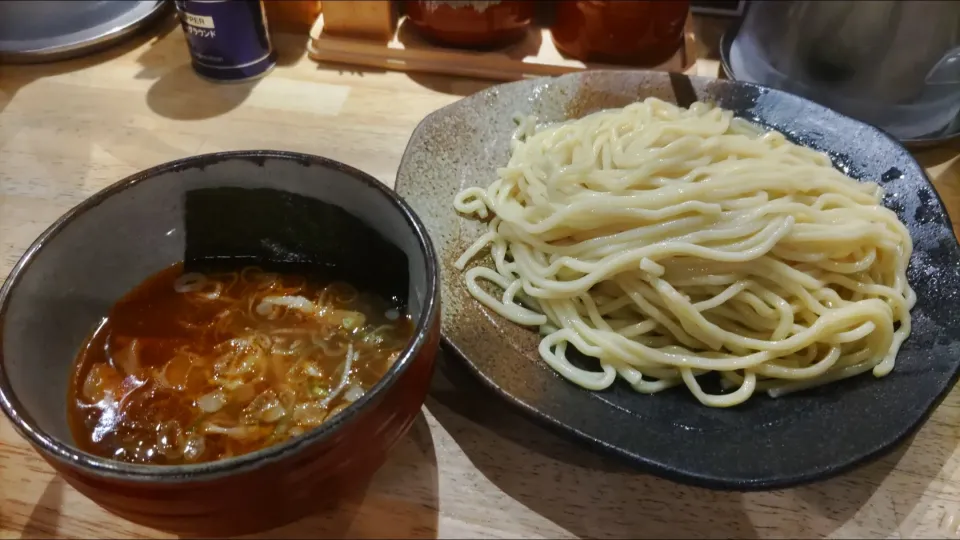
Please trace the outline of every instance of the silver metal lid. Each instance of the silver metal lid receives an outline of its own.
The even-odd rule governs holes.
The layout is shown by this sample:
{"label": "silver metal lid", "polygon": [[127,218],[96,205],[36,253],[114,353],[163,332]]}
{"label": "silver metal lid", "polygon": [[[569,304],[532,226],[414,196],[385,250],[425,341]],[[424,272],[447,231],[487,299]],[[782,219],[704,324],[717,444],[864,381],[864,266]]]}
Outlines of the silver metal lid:
{"label": "silver metal lid", "polygon": [[127,1],[123,0],[49,0],[40,2],[27,0],[0,0],[0,62],[13,63],[29,63],[53,61],[84,55],[107,47],[133,34],[145,26],[168,14],[172,4],[164,0]]}

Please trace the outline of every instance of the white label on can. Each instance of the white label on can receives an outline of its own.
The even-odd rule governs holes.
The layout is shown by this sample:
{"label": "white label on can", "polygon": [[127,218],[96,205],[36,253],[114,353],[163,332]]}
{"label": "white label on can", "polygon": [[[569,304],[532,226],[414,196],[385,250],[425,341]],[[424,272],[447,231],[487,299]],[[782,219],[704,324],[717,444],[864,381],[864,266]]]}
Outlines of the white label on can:
{"label": "white label on can", "polygon": [[215,29],[213,17],[209,16],[197,15],[185,12],[184,14],[187,24],[196,27],[207,29]]}

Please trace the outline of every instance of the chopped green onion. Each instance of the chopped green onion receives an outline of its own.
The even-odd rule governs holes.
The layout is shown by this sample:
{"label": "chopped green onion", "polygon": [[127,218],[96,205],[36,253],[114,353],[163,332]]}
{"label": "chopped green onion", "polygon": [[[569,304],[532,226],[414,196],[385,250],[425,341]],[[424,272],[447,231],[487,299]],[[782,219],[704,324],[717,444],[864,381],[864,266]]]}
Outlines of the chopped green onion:
{"label": "chopped green onion", "polygon": [[186,432],[187,434],[194,432],[200,425],[210,414],[204,413],[198,416],[196,420],[187,427]]}
{"label": "chopped green onion", "polygon": [[275,441],[279,436],[286,432],[289,424],[288,420],[285,418],[278,422],[275,426],[273,431],[267,439],[266,443],[271,443]]}

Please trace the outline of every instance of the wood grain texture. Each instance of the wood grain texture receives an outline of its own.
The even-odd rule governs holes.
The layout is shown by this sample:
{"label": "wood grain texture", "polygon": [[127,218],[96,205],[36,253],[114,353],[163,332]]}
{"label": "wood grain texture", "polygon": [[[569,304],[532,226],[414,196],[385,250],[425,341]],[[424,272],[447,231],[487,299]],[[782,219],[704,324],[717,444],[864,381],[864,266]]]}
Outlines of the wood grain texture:
{"label": "wood grain texture", "polygon": [[[311,39],[307,48],[309,56],[317,61],[346,62],[362,66],[408,72],[417,72],[472,77],[503,81],[510,81],[540,76],[554,76],[591,69],[617,69],[617,66],[583,62],[566,57],[559,52],[553,42],[549,28],[533,26],[519,43],[494,51],[476,51],[438,46],[418,35],[415,27],[409,18],[403,20],[388,42],[373,41],[330,32],[328,22],[331,13],[328,1],[326,12],[318,18],[311,31]],[[696,62],[699,49],[697,41],[697,25],[693,17],[688,15],[684,31],[684,41],[681,47],[673,56],[650,70],[696,74]]]}
{"label": "wood grain texture", "polygon": [[[360,502],[334,515],[318,515],[258,537],[265,538],[380,537],[558,538],[575,537],[957,537],[960,520],[960,391],[954,391],[913,439],[890,456],[841,477],[806,487],[767,493],[719,493],[681,486],[626,469],[534,426],[476,386],[455,361],[443,361],[421,415]],[[323,67],[305,58],[300,38],[278,38],[282,66],[257,84],[212,85],[192,74],[181,32],[169,23],[159,33],[89,58],[44,66],[0,66],[0,276],[5,276],[35,237],[67,209],[115,180],[157,163],[198,153],[231,149],[272,148],[317,153],[359,167],[391,186],[406,141],[419,120],[428,113],[491,84],[471,80]],[[4,420],[0,420],[0,538],[41,537],[162,538],[166,535],[113,517],[64,484]],[[918,153],[956,222],[960,224],[960,144]],[[717,62],[701,62],[697,73],[716,76]],[[857,421],[872,422],[869,411],[860,411]]]}

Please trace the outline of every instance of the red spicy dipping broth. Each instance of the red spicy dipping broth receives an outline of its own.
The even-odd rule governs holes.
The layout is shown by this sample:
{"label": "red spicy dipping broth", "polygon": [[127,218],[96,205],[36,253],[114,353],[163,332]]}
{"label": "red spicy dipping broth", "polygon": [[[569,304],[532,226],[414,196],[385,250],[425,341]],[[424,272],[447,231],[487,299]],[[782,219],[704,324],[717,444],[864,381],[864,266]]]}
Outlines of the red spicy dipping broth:
{"label": "red spicy dipping broth", "polygon": [[271,273],[252,266],[236,272],[209,274],[185,273],[180,263],[153,276],[122,298],[89,338],[77,358],[68,396],[68,419],[75,439],[82,449],[93,454],[131,463],[170,465],[206,462],[252,452],[314,429],[359,398],[383,376],[412,338],[414,328],[410,317],[401,313],[397,304],[343,282],[319,282],[300,275]]}

